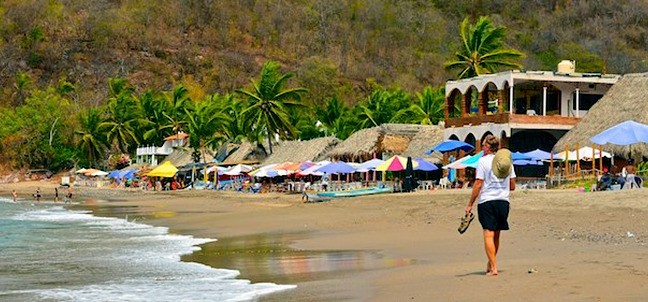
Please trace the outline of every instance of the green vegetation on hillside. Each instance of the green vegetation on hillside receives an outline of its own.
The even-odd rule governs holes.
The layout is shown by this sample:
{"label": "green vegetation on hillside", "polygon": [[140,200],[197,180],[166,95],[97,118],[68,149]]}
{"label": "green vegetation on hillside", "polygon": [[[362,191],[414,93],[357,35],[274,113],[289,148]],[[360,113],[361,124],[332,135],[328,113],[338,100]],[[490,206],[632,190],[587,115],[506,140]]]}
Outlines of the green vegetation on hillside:
{"label": "green vegetation on hillside", "polygon": [[[466,19],[470,29],[485,15],[494,29],[507,28],[506,35],[497,35],[496,49],[515,49],[526,56],[519,62],[506,57],[504,65],[487,64],[487,73],[520,63],[524,69],[553,70],[560,59],[576,59],[578,72],[623,73],[646,70],[648,6],[644,1],[475,1],[471,0],[393,1],[386,0],[296,1],[245,0],[237,1],[154,1],[8,0],[0,4],[0,166],[63,169],[77,164],[106,166],[108,156],[133,152],[137,145],[158,145],[164,137],[180,131],[199,133],[190,143],[197,155],[224,142],[263,141],[270,137],[267,128],[287,139],[335,135],[343,140],[356,130],[386,122],[434,124],[443,118],[443,83],[460,76],[460,71],[443,69],[445,63],[457,60],[456,54],[463,52],[461,22]],[[261,83],[267,62],[274,62],[278,75],[295,75],[282,81],[282,88],[300,93],[282,101],[259,97],[258,106],[277,105],[272,111],[254,110],[254,95],[260,96],[250,82]]]}

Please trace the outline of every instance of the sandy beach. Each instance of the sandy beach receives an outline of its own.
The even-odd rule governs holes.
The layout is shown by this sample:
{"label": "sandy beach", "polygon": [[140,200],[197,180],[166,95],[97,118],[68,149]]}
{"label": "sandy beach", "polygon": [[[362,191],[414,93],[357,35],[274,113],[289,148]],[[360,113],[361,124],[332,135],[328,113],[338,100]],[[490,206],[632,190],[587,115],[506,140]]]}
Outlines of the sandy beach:
{"label": "sandy beach", "polygon": [[[486,262],[478,220],[461,236],[457,231],[459,220],[469,196],[469,190],[441,190],[383,195],[305,204],[298,195],[276,194],[250,194],[194,191],[172,192],[146,192],[111,189],[75,188],[75,200],[98,215],[122,217],[148,224],[170,227],[171,232],[218,239],[192,255],[186,255],[182,260],[199,262],[217,267],[239,269],[242,279],[283,284],[296,284],[298,288],[262,297],[261,301],[606,301],[644,301],[648,295],[648,228],[648,190],[583,193],[574,190],[519,190],[512,194],[510,224],[512,229],[503,234],[499,257],[500,276],[488,277],[484,274]],[[7,196],[16,188],[22,198],[28,198],[41,186],[45,199],[53,200],[55,183],[40,181],[1,185],[0,195]]]}

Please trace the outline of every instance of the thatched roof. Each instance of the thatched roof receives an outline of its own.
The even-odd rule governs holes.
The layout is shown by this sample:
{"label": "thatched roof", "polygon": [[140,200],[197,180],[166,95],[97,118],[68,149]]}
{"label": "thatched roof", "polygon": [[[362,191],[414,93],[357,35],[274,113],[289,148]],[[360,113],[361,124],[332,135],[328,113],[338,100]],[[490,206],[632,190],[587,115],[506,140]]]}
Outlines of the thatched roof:
{"label": "thatched roof", "polygon": [[[633,120],[640,123],[648,124],[648,73],[641,74],[629,74],[625,75],[595,104],[591,108],[578,124],[576,125],[556,143],[555,151],[564,151],[566,143],[572,150],[577,143],[581,147],[593,145],[589,138],[610,127],[627,120]],[[608,144],[603,146],[603,150],[624,157],[628,156],[629,147]],[[640,156],[648,157],[648,145],[643,143],[631,145],[632,157],[636,158]]]}
{"label": "thatched roof", "polygon": [[383,130],[379,127],[368,128],[360,130],[354,133],[348,138],[339,144],[328,153],[329,156],[339,158],[345,156],[354,158],[372,155],[375,153],[380,152],[379,147],[379,141],[381,141],[384,134]]}
{"label": "thatched roof", "polygon": [[[222,164],[226,165],[233,164],[249,164],[261,162],[266,157],[265,150],[261,150],[256,143],[252,143],[244,141],[239,146],[237,150],[232,153],[224,160]],[[267,146],[263,147],[267,149]]]}
{"label": "thatched roof", "polygon": [[269,164],[288,162],[300,162],[308,160],[315,161],[319,161],[325,159],[327,152],[341,141],[334,137],[323,137],[304,141],[283,141],[273,148],[273,153],[266,158],[263,163],[264,165]]}
{"label": "thatched roof", "polygon": [[[160,161],[160,163],[167,161],[171,161],[172,164],[177,167],[192,163],[194,162],[192,156],[193,149],[185,147],[181,148],[174,148],[173,152],[167,156],[166,156],[164,160]],[[204,161],[208,163],[213,161],[213,156],[212,151],[208,150],[205,155]]]}
{"label": "thatched roof", "polygon": [[382,152],[407,156],[425,156],[425,151],[432,147],[438,139],[439,143],[442,138],[442,131],[436,126],[432,126],[409,124],[384,124],[380,126],[361,130],[353,134],[346,140],[336,146],[328,155],[334,158],[341,158],[345,157],[355,159],[372,158],[374,154],[380,157]]}
{"label": "thatched roof", "polygon": [[442,159],[438,152],[428,155],[424,153],[443,141],[443,130],[437,126],[421,126],[420,131],[413,137],[406,150],[400,155],[405,156],[410,156],[414,158],[421,157],[434,163],[440,163]]}

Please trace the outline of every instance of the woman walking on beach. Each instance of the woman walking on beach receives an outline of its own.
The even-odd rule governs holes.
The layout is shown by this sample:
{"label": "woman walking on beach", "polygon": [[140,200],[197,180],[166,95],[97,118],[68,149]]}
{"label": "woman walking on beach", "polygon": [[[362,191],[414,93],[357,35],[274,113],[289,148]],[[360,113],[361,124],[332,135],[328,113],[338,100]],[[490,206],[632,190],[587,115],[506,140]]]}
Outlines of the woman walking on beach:
{"label": "woman walking on beach", "polygon": [[469,202],[466,207],[465,211],[467,215],[471,213],[473,205],[478,197],[478,217],[483,229],[484,245],[488,261],[486,275],[493,276],[498,274],[497,262],[496,257],[499,248],[500,236],[500,231],[510,229],[507,221],[509,212],[509,192],[515,189],[515,180],[516,176],[512,166],[510,155],[510,151],[503,149],[498,152],[500,145],[499,139],[492,135],[489,135],[484,138],[482,146],[485,155],[479,161],[476,170],[476,177]]}

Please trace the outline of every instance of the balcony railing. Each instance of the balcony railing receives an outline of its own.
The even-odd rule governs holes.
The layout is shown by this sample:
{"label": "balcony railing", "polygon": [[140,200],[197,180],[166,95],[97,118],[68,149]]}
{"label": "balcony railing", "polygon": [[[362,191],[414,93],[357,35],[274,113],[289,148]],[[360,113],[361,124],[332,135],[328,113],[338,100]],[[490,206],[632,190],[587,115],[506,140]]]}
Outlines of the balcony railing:
{"label": "balcony railing", "polygon": [[165,145],[166,146],[159,147],[153,146],[141,147],[137,148],[136,153],[137,156],[152,155],[168,155],[172,153],[173,152],[173,148],[169,146]]}
{"label": "balcony railing", "polygon": [[567,117],[556,115],[541,116],[517,114],[499,113],[500,114],[484,115],[474,115],[463,117],[446,118],[446,127],[451,127],[474,126],[487,123],[502,124],[508,123],[529,124],[565,125],[569,125],[572,126],[577,124],[580,118],[572,117]]}

